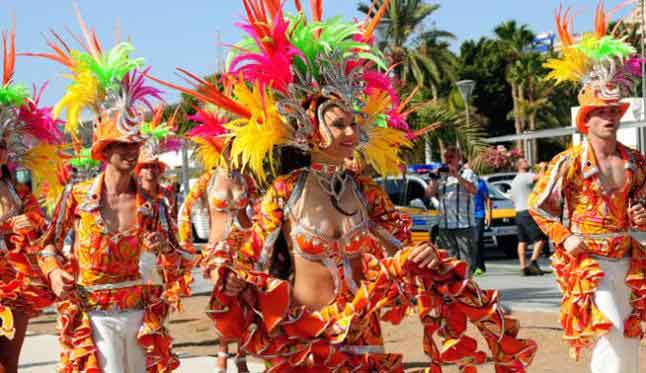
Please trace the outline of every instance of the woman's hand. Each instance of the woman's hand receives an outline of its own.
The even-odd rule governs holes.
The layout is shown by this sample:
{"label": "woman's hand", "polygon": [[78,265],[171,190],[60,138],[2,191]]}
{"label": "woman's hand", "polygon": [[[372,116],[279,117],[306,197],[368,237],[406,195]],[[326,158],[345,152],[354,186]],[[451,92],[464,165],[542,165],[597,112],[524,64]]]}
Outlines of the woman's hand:
{"label": "woman's hand", "polygon": [[420,269],[432,269],[437,267],[440,263],[438,257],[437,257],[435,248],[428,242],[424,242],[413,249],[409,256],[409,260],[417,264]]}
{"label": "woman's hand", "polygon": [[74,288],[74,277],[59,267],[49,274],[50,285],[53,292],[58,298],[62,298],[70,291]]}
{"label": "woman's hand", "polygon": [[575,235],[571,235],[564,241],[563,246],[565,250],[569,255],[574,256],[584,252],[586,248],[586,246],[582,238]]}
{"label": "woman's hand", "polygon": [[640,203],[630,207],[628,211],[633,226],[641,226],[646,225],[646,208]]}

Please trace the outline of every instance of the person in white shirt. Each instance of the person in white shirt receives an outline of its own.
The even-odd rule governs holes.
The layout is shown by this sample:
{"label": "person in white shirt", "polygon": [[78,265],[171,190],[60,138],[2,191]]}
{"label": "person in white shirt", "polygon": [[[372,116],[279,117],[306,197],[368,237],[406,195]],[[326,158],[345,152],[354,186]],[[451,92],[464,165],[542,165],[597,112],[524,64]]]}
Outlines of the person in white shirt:
{"label": "person in white shirt", "polygon": [[436,197],[439,201],[439,219],[438,246],[449,251],[449,255],[468,262],[471,271],[475,271],[477,259],[472,241],[475,224],[474,207],[472,196],[477,190],[477,176],[471,169],[461,168],[462,155],[456,147],[450,146],[444,151],[444,159],[446,166],[436,170],[436,177],[432,178],[427,191],[428,197]]}
{"label": "person in white shirt", "polygon": [[[540,268],[537,261],[541,254],[546,243],[547,238],[537,225],[529,213],[528,208],[528,202],[529,196],[533,189],[534,184],[542,175],[543,169],[539,175],[528,171],[531,169],[528,162],[524,157],[516,161],[517,173],[511,184],[511,196],[516,212],[516,223],[518,231],[518,253],[522,276],[531,276],[542,275],[551,271],[544,270]],[[525,255],[526,249],[529,244],[534,244],[531,260],[528,266]]]}

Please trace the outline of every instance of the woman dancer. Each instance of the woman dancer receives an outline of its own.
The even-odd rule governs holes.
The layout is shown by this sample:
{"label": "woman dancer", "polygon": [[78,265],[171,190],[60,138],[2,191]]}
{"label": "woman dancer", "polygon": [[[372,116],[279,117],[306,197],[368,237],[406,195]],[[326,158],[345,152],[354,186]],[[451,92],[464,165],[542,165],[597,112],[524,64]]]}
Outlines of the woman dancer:
{"label": "woman dancer", "polygon": [[[251,225],[247,211],[255,191],[253,180],[232,168],[225,158],[220,156],[226,146],[223,135],[227,130],[221,125],[225,122],[220,116],[201,108],[191,119],[201,124],[187,133],[187,137],[196,143],[199,156],[206,171],[200,178],[190,191],[180,210],[179,221],[179,240],[184,250],[193,252],[191,218],[194,204],[206,200],[209,214],[209,236],[207,246],[202,251],[203,256],[201,262],[205,277],[211,278],[217,274],[213,269],[220,265],[221,260],[217,254],[217,248],[227,240],[229,246],[235,249],[242,240]],[[218,345],[216,368],[216,372],[226,372],[229,340],[221,339]],[[236,357],[238,371],[247,372],[246,358],[240,350]],[[211,315],[210,309],[207,313]]]}
{"label": "woman dancer", "polygon": [[[468,278],[468,266],[427,243],[411,246],[409,217],[398,213],[383,191],[369,178],[349,175],[343,167],[344,159],[358,151],[379,174],[398,173],[402,165],[398,153],[409,144],[402,106],[389,80],[380,68],[385,66],[371,44],[372,32],[390,2],[386,0],[373,19],[363,24],[345,23],[338,18],[323,20],[321,1],[312,1],[312,20],[307,20],[297,1],[298,15],[284,17],[279,1],[243,0],[249,21],[243,27],[252,37],[237,45],[224,81],[230,95],[222,94],[214,84],[187,73],[199,86],[195,91],[166,83],[201,100],[224,108],[239,117],[225,125],[230,132],[233,164],[252,171],[262,183],[275,168],[275,147],[300,149],[301,163],[296,169],[276,177],[259,204],[248,239],[237,251],[222,244],[218,249],[221,264],[215,268],[216,289],[211,307],[219,335],[240,341],[244,350],[267,361],[272,372],[307,368],[313,371],[403,371],[401,354],[385,353],[379,320],[399,323],[409,309],[416,309],[424,327],[424,349],[431,358],[430,369],[438,373],[444,363],[453,363],[469,371],[486,360],[474,339],[466,335],[466,320],[472,322],[487,340],[497,372],[521,372],[532,360],[536,347],[533,341],[517,339],[518,323],[501,312],[496,291],[484,291]],[[435,334],[445,339],[440,348],[434,343]],[[283,159],[293,163],[297,157],[290,153]]]}
{"label": "woman dancer", "polygon": [[3,83],[0,89],[0,260],[0,371],[17,372],[20,352],[24,339],[29,318],[36,316],[44,308],[52,304],[54,296],[48,289],[47,281],[38,267],[36,253],[32,243],[44,229],[45,219],[37,201],[27,186],[17,183],[12,170],[17,166],[28,166],[32,168],[36,159],[33,153],[29,153],[37,143],[52,144],[60,142],[62,138],[61,132],[56,128],[57,122],[52,119],[49,108],[37,108],[42,90],[31,97],[26,87],[13,83],[14,49],[15,31],[3,35],[3,46],[5,53]]}

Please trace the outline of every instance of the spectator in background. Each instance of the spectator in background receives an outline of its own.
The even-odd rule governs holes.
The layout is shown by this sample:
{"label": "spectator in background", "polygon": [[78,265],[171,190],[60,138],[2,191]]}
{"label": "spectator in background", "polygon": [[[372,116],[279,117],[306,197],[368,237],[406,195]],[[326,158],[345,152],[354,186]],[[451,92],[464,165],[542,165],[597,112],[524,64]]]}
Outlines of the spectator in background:
{"label": "spectator in background", "polygon": [[[551,271],[545,271],[540,268],[537,261],[541,254],[546,244],[546,238],[533,219],[530,215],[528,209],[528,200],[534,184],[541,176],[544,171],[545,166],[543,163],[539,174],[529,172],[530,169],[528,161],[524,158],[520,158],[516,163],[517,173],[511,184],[511,195],[516,211],[516,223],[518,231],[518,253],[522,276],[532,276],[541,275]],[[533,243],[534,245],[531,260],[528,266],[525,254],[527,246]]]}
{"label": "spectator in background", "polygon": [[485,181],[478,177],[477,180],[477,191],[473,197],[474,203],[474,214],[475,218],[474,237],[473,242],[475,253],[476,262],[475,266],[474,275],[479,276],[486,272],[486,267],[484,261],[483,248],[484,250],[483,238],[485,227],[491,224],[492,219],[492,203],[489,197],[489,191]]}
{"label": "spectator in background", "polygon": [[474,206],[471,196],[476,193],[477,175],[470,169],[461,168],[462,155],[456,147],[448,146],[444,153],[444,159],[446,166],[440,167],[435,173],[435,177],[431,179],[427,192],[428,197],[436,197],[439,201],[439,221],[438,246],[449,251],[449,255],[467,262],[471,271],[475,271],[476,259],[473,242],[473,230],[475,225]]}

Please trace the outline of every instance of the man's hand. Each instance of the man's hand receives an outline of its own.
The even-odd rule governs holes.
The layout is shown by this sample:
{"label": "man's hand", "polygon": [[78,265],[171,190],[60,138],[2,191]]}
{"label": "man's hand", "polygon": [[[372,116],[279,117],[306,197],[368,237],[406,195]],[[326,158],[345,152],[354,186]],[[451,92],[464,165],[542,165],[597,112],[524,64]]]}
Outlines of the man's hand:
{"label": "man's hand", "polygon": [[646,225],[646,209],[640,202],[638,204],[631,206],[628,211],[633,226],[641,226]]}
{"label": "man's hand", "polygon": [[451,165],[453,164],[448,164],[449,176],[458,177],[460,169],[459,170],[459,166]]}
{"label": "man's hand", "polygon": [[434,247],[429,243],[422,243],[413,249],[409,257],[409,260],[417,264],[420,269],[433,269],[439,265],[439,260],[436,255]]}
{"label": "man's hand", "polygon": [[582,238],[578,236],[574,235],[570,235],[564,242],[563,246],[568,254],[575,256],[585,251],[586,246]]}
{"label": "man's hand", "polygon": [[58,298],[63,298],[63,296],[74,288],[74,277],[70,274],[59,268],[52,271],[49,275],[50,285],[52,290]]}
{"label": "man's hand", "polygon": [[167,253],[170,249],[170,245],[168,245],[168,241],[165,236],[165,235],[159,232],[148,232],[144,234],[143,240],[143,244],[146,249],[152,252],[157,253],[161,252],[162,253]]}
{"label": "man's hand", "polygon": [[26,215],[22,214],[24,215],[19,215],[14,217],[10,219],[10,223],[14,231],[23,230],[33,230],[34,228],[33,224],[29,218]]}

